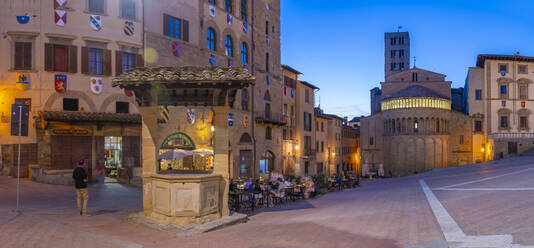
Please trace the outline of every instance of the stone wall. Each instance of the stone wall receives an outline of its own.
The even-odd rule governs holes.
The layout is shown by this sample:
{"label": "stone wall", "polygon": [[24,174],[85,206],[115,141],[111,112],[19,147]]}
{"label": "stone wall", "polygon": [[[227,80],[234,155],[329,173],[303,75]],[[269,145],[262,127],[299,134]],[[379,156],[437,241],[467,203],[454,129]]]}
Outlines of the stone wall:
{"label": "stone wall", "polygon": [[[0,173],[0,175],[7,175],[15,177],[17,176],[18,156],[18,144],[1,144],[2,152],[2,167]],[[20,175],[22,177],[28,177],[28,165],[37,163],[37,144],[21,144],[20,166],[21,164]]]}

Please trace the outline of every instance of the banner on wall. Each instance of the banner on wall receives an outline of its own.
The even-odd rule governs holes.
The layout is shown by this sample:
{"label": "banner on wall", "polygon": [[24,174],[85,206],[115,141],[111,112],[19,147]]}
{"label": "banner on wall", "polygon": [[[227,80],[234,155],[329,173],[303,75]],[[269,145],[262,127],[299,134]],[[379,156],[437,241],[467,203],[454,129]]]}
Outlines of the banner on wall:
{"label": "banner on wall", "polygon": [[67,0],[54,0],[54,9],[62,9],[66,8],[66,6]]}
{"label": "banner on wall", "polygon": [[131,36],[134,34],[135,26],[134,28],[134,23],[131,21],[125,21],[124,27],[123,31],[126,35]]}
{"label": "banner on wall", "polygon": [[231,14],[227,14],[227,23],[230,25],[234,24],[233,23],[233,16]]}
{"label": "banner on wall", "polygon": [[245,22],[243,22],[242,26],[244,27],[242,29],[244,33],[247,33],[248,31],[248,24]]}
{"label": "banner on wall", "polygon": [[188,108],[187,111],[186,116],[187,114],[187,120],[190,124],[194,124],[195,120],[195,110],[191,108]]}
{"label": "banner on wall", "polygon": [[102,17],[99,15],[91,15],[90,18],[90,22],[91,26],[94,30],[99,31],[102,29]]}
{"label": "banner on wall", "polygon": [[55,24],[59,26],[65,26],[67,22],[67,12],[63,10],[55,10]]}
{"label": "banner on wall", "polygon": [[17,16],[16,17],[17,22],[21,24],[27,24],[30,20],[30,15],[26,13],[25,15]]}
{"label": "banner on wall", "polygon": [[126,96],[131,97],[133,96],[133,91],[131,90],[124,89],[124,92]]}
{"label": "banner on wall", "polygon": [[243,70],[247,72],[248,72],[248,66],[247,65],[243,65]]}
{"label": "banner on wall", "polygon": [[28,73],[17,73],[17,75],[16,88],[22,91],[25,91],[29,89],[30,87],[30,74]]}
{"label": "banner on wall", "polygon": [[91,77],[90,84],[91,91],[95,94],[101,94],[103,89],[102,78],[100,77]]}
{"label": "banner on wall", "polygon": [[59,74],[57,75],[55,75],[54,87],[55,91],[59,93],[63,93],[66,92],[67,88],[67,75]]}
{"label": "banner on wall", "polygon": [[228,59],[228,66],[232,67],[233,65],[234,67],[234,63],[232,59]]}
{"label": "banner on wall", "polygon": [[179,42],[172,42],[172,51],[173,55],[179,57],[180,55],[181,46]]}
{"label": "banner on wall", "polygon": [[229,126],[233,126],[234,122],[234,120],[233,113],[228,113],[228,124]]}
{"label": "banner on wall", "polygon": [[215,66],[216,64],[215,55],[213,54],[211,54],[209,60],[209,62],[211,66]]}
{"label": "banner on wall", "polygon": [[216,11],[215,6],[210,5],[209,8],[209,12],[210,16],[215,17],[216,15]]}

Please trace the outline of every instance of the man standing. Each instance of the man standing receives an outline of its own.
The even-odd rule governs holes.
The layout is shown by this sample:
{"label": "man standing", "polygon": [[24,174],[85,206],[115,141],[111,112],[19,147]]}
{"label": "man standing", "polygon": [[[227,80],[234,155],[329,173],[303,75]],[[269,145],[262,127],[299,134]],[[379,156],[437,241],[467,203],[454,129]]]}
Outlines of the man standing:
{"label": "man standing", "polygon": [[[86,172],[84,168],[84,161],[80,160],[77,167],[74,169],[73,174],[73,179],[75,182],[75,186],[77,194],[77,205],[79,214],[83,216],[89,216],[87,213],[88,191],[87,185],[88,179],[87,173]],[[83,199],[83,209],[82,206],[82,197]]]}

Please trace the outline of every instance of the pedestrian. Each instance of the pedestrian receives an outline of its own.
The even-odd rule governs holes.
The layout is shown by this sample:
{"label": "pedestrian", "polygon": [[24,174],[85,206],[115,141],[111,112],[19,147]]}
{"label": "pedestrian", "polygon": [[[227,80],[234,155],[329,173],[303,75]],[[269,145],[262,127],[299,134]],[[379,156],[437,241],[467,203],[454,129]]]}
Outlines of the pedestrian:
{"label": "pedestrian", "polygon": [[[84,160],[80,160],[78,163],[78,166],[74,169],[72,177],[75,183],[75,185],[77,196],[77,203],[78,213],[83,216],[91,216],[87,213],[88,191],[87,185],[88,179],[88,177],[86,172],[84,168],[85,166]],[[82,206],[82,197],[83,199],[83,209]]]}
{"label": "pedestrian", "polygon": [[99,160],[99,161],[96,168],[97,175],[98,181],[99,186],[102,187],[104,183],[105,179],[105,169],[104,162],[103,160]]}

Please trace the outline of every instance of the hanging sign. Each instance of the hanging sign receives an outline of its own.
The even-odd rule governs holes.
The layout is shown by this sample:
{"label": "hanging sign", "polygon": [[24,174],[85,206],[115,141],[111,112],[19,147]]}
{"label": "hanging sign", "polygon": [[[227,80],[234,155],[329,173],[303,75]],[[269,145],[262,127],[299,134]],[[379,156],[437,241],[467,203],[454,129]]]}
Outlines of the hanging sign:
{"label": "hanging sign", "polygon": [[285,85],[283,91],[284,96],[288,95],[286,94],[287,88]]}
{"label": "hanging sign", "polygon": [[59,26],[65,26],[67,22],[67,12],[63,10],[55,10],[55,24]]}
{"label": "hanging sign", "polygon": [[131,36],[134,34],[135,26],[134,28],[134,23],[131,21],[125,21],[124,27],[123,31],[126,35]]}
{"label": "hanging sign", "polygon": [[248,117],[249,116],[245,115],[243,117],[243,125],[246,129],[248,126]]}
{"label": "hanging sign", "polygon": [[99,15],[91,15],[90,18],[90,22],[91,26],[94,30],[99,31],[102,29],[102,17]]}
{"label": "hanging sign", "polygon": [[233,113],[229,113],[228,116],[228,124],[229,126],[233,126],[234,122]]}
{"label": "hanging sign", "polygon": [[91,77],[90,84],[91,91],[95,94],[99,94],[102,93],[103,87],[102,82],[102,78],[100,77]]}
{"label": "hanging sign", "polygon": [[179,42],[172,42],[172,51],[173,55],[179,57],[180,55],[181,46]]}
{"label": "hanging sign", "polygon": [[290,93],[291,94],[291,98],[294,98],[294,90],[292,87]]}
{"label": "hanging sign", "polygon": [[29,118],[29,105],[16,104],[12,104],[11,113],[11,136],[28,136]]}
{"label": "hanging sign", "polygon": [[190,124],[194,124],[195,120],[195,110],[191,108],[188,108],[187,111],[187,120]]}
{"label": "hanging sign", "polygon": [[228,59],[228,66],[230,67],[234,66],[234,63],[232,59]]}
{"label": "hanging sign", "polygon": [[30,20],[30,15],[28,14],[24,14],[26,15],[16,16],[16,18],[17,22],[21,24],[27,24]]}
{"label": "hanging sign", "polygon": [[213,54],[211,54],[209,60],[209,62],[211,66],[215,66],[216,64],[215,55]]}
{"label": "hanging sign", "polygon": [[248,24],[245,22],[243,22],[242,26],[244,27],[242,29],[244,33],[247,33],[248,31]]}
{"label": "hanging sign", "polygon": [[247,72],[248,72],[248,66],[247,65],[243,65],[243,70]]}
{"label": "hanging sign", "polygon": [[234,24],[233,23],[233,16],[231,14],[227,14],[227,23],[230,25]]}
{"label": "hanging sign", "polygon": [[67,75],[57,74],[59,75],[55,75],[55,81],[54,85],[55,91],[59,93],[63,93],[66,92],[67,88]]}
{"label": "hanging sign", "polygon": [[29,76],[31,76],[27,73],[17,73],[17,75],[16,88],[22,91],[28,90],[30,85],[30,81]]}
{"label": "hanging sign", "polygon": [[209,8],[209,12],[210,16],[215,17],[216,15],[216,11],[215,6],[210,5]]}

